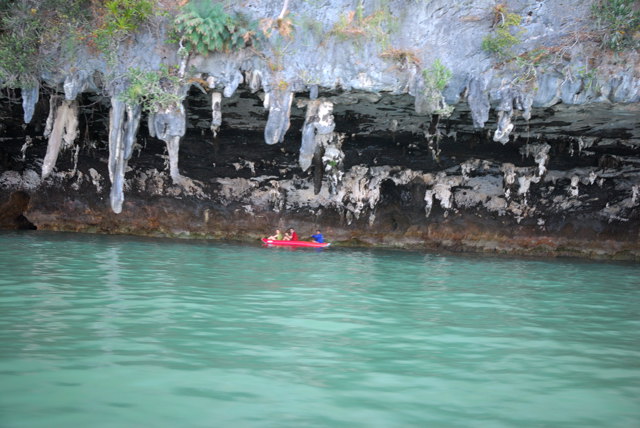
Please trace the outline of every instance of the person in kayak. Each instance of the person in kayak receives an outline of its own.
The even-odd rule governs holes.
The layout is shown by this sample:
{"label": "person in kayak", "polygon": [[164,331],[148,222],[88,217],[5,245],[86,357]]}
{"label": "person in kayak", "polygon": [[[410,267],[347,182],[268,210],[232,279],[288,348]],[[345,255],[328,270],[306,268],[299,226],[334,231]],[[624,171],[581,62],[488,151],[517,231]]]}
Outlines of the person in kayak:
{"label": "person in kayak", "polygon": [[283,240],[283,235],[279,229],[276,229],[274,235],[268,237],[267,239],[272,240]]}
{"label": "person in kayak", "polygon": [[294,229],[295,228],[291,228],[289,229],[290,239],[292,241],[298,241],[299,239],[297,234]]}
{"label": "person in kayak", "polygon": [[324,243],[324,239],[322,234],[321,234],[320,230],[317,230],[315,234],[311,236],[314,242],[320,243]]}

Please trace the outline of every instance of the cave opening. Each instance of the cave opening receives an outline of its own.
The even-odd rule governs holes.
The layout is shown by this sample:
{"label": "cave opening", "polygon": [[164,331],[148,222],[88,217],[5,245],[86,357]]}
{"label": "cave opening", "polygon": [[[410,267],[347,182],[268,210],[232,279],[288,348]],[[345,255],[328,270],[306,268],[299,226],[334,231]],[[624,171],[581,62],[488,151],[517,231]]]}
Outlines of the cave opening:
{"label": "cave opening", "polygon": [[8,199],[4,204],[0,205],[0,229],[17,230],[36,230],[37,228],[33,223],[29,221],[25,214],[28,208],[30,200],[30,195],[24,191],[15,191],[10,194]]}

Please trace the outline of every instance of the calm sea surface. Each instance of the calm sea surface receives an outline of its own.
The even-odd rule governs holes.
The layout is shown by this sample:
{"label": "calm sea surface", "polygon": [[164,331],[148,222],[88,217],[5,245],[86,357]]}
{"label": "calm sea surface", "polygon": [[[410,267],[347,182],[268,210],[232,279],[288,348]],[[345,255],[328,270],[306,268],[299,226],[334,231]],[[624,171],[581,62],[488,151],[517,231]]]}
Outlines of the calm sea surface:
{"label": "calm sea surface", "polygon": [[572,427],[640,427],[640,265],[587,262],[466,257],[398,251],[286,249],[244,245],[37,232],[0,234],[0,427]]}

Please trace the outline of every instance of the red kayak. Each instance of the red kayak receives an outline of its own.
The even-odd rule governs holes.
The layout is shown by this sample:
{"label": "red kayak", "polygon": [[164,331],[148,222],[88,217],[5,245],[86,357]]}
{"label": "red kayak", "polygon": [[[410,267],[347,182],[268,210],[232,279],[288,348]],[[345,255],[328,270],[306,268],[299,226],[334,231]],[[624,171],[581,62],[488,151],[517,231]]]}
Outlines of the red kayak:
{"label": "red kayak", "polygon": [[304,247],[308,247],[321,248],[328,247],[331,243],[321,243],[309,241],[292,241],[278,240],[274,240],[263,238],[262,241],[264,244],[278,246],[285,246]]}

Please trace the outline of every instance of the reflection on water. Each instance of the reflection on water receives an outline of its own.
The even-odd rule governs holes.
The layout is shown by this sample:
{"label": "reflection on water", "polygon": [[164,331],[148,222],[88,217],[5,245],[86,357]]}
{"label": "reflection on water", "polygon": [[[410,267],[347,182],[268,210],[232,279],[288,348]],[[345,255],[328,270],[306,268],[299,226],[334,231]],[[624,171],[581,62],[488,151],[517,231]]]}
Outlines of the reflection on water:
{"label": "reflection on water", "polygon": [[349,426],[375,427],[410,426],[635,426],[640,417],[639,265],[447,256],[415,252],[330,249],[322,252],[210,243],[42,233],[0,234],[0,426]]}

